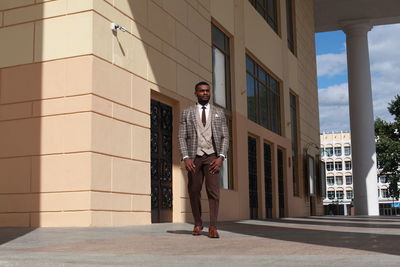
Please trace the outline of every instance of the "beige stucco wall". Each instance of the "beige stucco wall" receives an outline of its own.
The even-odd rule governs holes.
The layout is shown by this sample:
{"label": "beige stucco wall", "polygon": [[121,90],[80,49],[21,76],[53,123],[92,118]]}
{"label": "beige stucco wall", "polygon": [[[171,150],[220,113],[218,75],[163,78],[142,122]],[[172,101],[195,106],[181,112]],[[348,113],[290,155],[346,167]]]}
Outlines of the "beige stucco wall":
{"label": "beige stucco wall", "polygon": [[[179,115],[183,108],[194,102],[193,85],[200,80],[212,81],[211,20],[221,26],[232,39],[232,84],[234,159],[234,190],[221,190],[220,220],[244,219],[249,217],[248,204],[247,140],[249,134],[257,137],[260,152],[264,141],[272,144],[275,160],[277,147],[285,148],[286,182],[286,211],[288,216],[309,215],[309,201],[302,190],[300,197],[293,197],[290,159],[291,149],[290,134],[289,89],[299,96],[300,143],[300,160],[307,144],[319,142],[319,132],[312,1],[296,1],[297,57],[288,51],[286,43],[285,1],[280,0],[280,36],[275,33],[246,0],[222,1],[198,0],[134,0],[98,0],[10,1],[0,1],[0,68],[1,73],[0,102],[0,164],[2,171],[0,182],[0,225],[39,226],[80,226],[150,224],[150,98],[156,99],[173,107],[173,136],[177,137]],[[248,120],[244,61],[246,53],[250,53],[281,82],[282,127],[283,135],[279,136]],[[173,147],[173,222],[191,221],[191,217],[186,188],[185,172],[180,163],[175,137]],[[259,152],[259,214],[264,215],[263,155]],[[128,31],[113,33],[110,29],[111,21],[124,26]],[[277,163],[274,159],[274,201],[277,202]],[[205,191],[203,197],[206,220],[208,207]],[[310,149],[307,153],[318,154]],[[275,207],[274,216],[279,216]],[[302,160],[299,165],[302,174]]]}

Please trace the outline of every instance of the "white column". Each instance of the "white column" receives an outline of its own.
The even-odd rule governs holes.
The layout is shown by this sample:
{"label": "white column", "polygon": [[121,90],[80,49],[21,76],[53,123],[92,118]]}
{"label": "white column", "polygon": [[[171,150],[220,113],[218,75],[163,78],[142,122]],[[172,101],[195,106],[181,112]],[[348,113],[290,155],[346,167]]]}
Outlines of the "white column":
{"label": "white column", "polygon": [[348,72],[350,120],[352,150],[355,215],[379,215],[377,187],[376,150],[375,144],[373,106],[372,99],[371,79],[367,33],[371,30],[372,26],[366,21],[359,21],[357,22],[347,23],[342,27],[346,35]]}

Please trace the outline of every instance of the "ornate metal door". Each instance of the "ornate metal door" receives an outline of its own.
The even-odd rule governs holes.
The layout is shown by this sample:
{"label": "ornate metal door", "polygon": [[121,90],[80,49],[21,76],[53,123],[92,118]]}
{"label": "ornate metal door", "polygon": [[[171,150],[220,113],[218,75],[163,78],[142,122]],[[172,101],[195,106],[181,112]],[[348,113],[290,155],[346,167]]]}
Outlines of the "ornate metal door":
{"label": "ornate metal door", "polygon": [[273,205],[272,174],[272,165],[271,150],[271,146],[268,144],[264,143],[264,169],[265,189],[265,198],[266,214],[266,218],[272,218]]}
{"label": "ornate metal door", "polygon": [[258,217],[258,201],[257,178],[257,141],[256,139],[252,137],[248,137],[248,163],[249,185],[249,189],[250,219],[257,219]]}
{"label": "ornate metal door", "polygon": [[151,102],[151,191],[152,223],[165,222],[172,222],[172,108],[169,106],[157,101],[153,100]]}
{"label": "ornate metal door", "polygon": [[279,206],[279,217],[285,217],[285,197],[284,178],[284,152],[281,148],[277,150],[278,162],[278,186]]}

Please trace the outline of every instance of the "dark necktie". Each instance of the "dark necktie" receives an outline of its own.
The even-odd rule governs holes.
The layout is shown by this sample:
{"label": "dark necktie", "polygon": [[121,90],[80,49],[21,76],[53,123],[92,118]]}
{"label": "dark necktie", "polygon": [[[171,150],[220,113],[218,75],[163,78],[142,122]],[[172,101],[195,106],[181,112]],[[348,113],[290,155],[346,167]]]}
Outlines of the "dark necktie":
{"label": "dark necktie", "polygon": [[202,122],[204,127],[206,124],[206,115],[205,111],[206,107],[204,106],[202,106]]}

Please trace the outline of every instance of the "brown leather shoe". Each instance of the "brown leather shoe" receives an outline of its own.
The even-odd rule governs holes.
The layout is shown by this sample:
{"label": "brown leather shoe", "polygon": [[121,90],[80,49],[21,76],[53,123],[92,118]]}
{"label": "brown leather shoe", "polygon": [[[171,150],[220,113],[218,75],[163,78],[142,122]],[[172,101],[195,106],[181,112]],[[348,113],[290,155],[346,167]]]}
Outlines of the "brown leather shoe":
{"label": "brown leather shoe", "polygon": [[210,226],[209,231],[208,237],[211,238],[219,238],[219,235],[217,231],[216,227],[211,227]]}
{"label": "brown leather shoe", "polygon": [[195,224],[193,231],[192,230],[192,235],[197,236],[201,235],[203,227],[204,226],[196,225]]}

